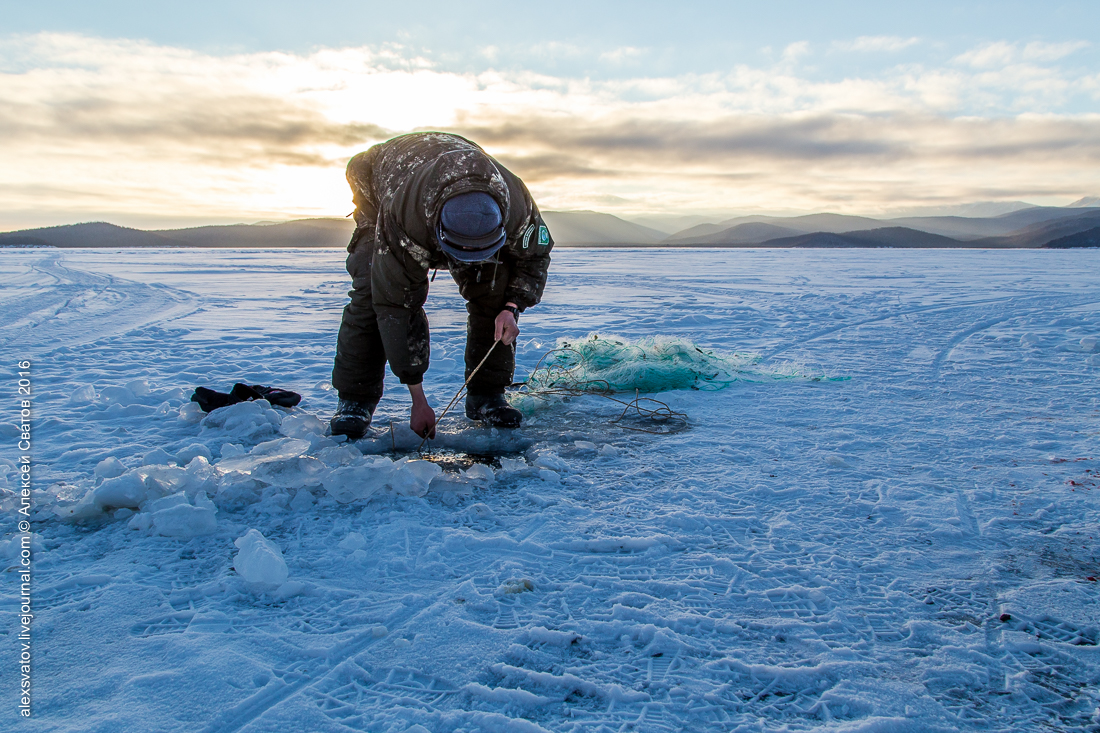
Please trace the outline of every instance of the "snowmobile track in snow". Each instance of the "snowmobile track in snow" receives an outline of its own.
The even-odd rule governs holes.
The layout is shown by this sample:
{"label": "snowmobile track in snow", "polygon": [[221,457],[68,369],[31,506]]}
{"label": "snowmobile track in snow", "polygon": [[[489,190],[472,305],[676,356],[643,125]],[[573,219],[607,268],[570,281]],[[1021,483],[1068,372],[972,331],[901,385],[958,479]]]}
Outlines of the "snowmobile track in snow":
{"label": "snowmobile track in snow", "polygon": [[[186,291],[162,285],[151,285],[83,270],[64,263],[68,260],[62,253],[51,253],[27,264],[28,270],[16,287],[0,289],[0,302],[9,316],[0,328],[0,342],[16,349],[24,344],[30,329],[34,330],[34,341],[47,344],[61,344],[70,347],[132,331],[151,323],[168,323],[194,312],[199,308],[197,299]],[[43,283],[43,277],[52,280],[49,284]]]}
{"label": "snowmobile track in snow", "polygon": [[[272,709],[298,695],[324,685],[329,678],[340,673],[342,664],[362,653],[382,638],[371,629],[338,646],[338,661],[324,660],[313,660],[297,667],[276,672],[276,676],[259,691],[215,718],[213,722],[202,729],[202,733],[231,733],[242,730],[246,730]],[[387,620],[385,627],[392,632],[413,621],[422,611],[412,612],[402,611]]]}

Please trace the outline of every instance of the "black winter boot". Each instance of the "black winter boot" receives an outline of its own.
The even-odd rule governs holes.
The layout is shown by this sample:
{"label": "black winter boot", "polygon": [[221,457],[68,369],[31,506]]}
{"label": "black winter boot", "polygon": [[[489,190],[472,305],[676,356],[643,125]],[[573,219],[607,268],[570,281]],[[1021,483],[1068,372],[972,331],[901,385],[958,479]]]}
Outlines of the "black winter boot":
{"label": "black winter boot", "polygon": [[503,394],[493,394],[481,395],[471,393],[467,395],[465,411],[468,419],[483,421],[494,427],[513,428],[518,428],[522,421],[522,413],[509,405]]}
{"label": "black winter boot", "polygon": [[364,402],[340,399],[337,410],[330,422],[331,435],[346,435],[352,441],[363,437],[370,425],[372,416],[377,406],[377,402]]}

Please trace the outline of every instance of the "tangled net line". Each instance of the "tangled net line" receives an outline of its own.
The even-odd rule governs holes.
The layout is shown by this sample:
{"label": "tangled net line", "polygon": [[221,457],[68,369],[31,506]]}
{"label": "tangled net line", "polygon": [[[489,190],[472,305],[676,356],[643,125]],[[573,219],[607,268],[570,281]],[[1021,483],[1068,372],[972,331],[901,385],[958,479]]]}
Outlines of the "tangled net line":
{"label": "tangled net line", "polygon": [[[688,417],[686,413],[675,411],[665,402],[647,397],[640,397],[640,392],[636,388],[634,399],[629,402],[616,398],[610,384],[603,380],[588,380],[582,385],[566,386],[558,380],[557,386],[530,388],[530,381],[523,383],[521,394],[548,402],[554,397],[570,397],[588,394],[596,395],[624,406],[623,412],[610,422],[628,430],[658,434],[665,434],[678,431],[688,426]],[[631,426],[621,422],[630,412],[632,407],[640,418],[647,418],[658,423],[670,423],[667,430],[654,430]],[[567,348],[559,348],[547,352],[544,357],[565,352],[577,353]]]}
{"label": "tangled net line", "polygon": [[[754,355],[719,355],[702,349],[686,339],[667,337],[655,337],[634,341],[594,334],[578,342],[560,341],[558,347],[543,354],[528,378],[514,395],[521,404],[526,396],[546,403],[555,398],[592,394],[600,396],[624,406],[623,412],[611,422],[629,430],[661,434],[687,429],[689,423],[687,414],[672,410],[667,403],[648,397],[639,397],[642,391],[652,393],[678,389],[719,390],[736,381],[753,381],[800,376],[788,370],[765,370],[753,367],[760,359]],[[622,422],[629,416],[662,424],[663,429],[658,430],[628,425]],[[625,401],[612,395],[634,392],[634,400]]]}

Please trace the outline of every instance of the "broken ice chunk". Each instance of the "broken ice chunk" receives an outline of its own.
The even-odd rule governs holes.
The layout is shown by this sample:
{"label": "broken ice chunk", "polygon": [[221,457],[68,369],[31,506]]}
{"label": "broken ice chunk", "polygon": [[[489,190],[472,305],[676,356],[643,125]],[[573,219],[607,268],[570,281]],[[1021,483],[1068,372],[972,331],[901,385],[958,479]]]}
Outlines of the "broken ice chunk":
{"label": "broken ice chunk", "polygon": [[495,480],[495,474],[492,468],[484,464],[476,463],[463,473],[465,479],[471,483],[484,487],[491,485]]}
{"label": "broken ice chunk", "polygon": [[187,465],[197,456],[201,456],[208,461],[212,461],[212,454],[208,447],[200,443],[194,443],[177,452],[175,459],[180,465]]}
{"label": "broken ice chunk", "polygon": [[144,397],[150,395],[150,389],[148,384],[145,380],[139,379],[128,382],[123,386],[132,393],[136,397]]}
{"label": "broken ice chunk", "polygon": [[266,538],[257,529],[249,529],[245,535],[234,541],[239,550],[234,559],[234,569],[246,582],[258,587],[274,589],[286,582],[289,574],[287,565],[278,546]]}
{"label": "broken ice chunk", "polygon": [[257,445],[246,455],[224,458],[216,466],[223,471],[237,471],[248,473],[252,471],[263,464],[297,457],[308,451],[310,445],[307,441],[295,438],[282,438],[261,443]]}
{"label": "broken ice chunk", "polygon": [[157,532],[163,536],[185,538],[211,534],[217,531],[216,508],[204,492],[196,493],[193,505],[189,503],[185,492],[180,493],[151,502],[147,508],[151,511],[152,522]]}
{"label": "broken ice chunk", "polygon": [[317,416],[307,413],[297,413],[284,417],[278,430],[285,436],[296,438],[304,438],[308,440],[310,435],[322,435],[326,426]]}
{"label": "broken ice chunk", "polygon": [[528,467],[526,461],[522,458],[515,459],[500,457],[501,470],[504,472],[514,472],[524,470]]}
{"label": "broken ice chunk", "polygon": [[315,501],[311,492],[305,488],[301,488],[297,492],[289,504],[290,508],[297,512],[301,512],[308,511],[314,505]]}
{"label": "broken ice chunk", "polygon": [[543,452],[538,455],[533,462],[534,466],[558,472],[566,471],[568,467],[567,463],[560,457],[552,452]]}
{"label": "broken ice chunk", "polygon": [[198,455],[191,459],[184,471],[184,477],[181,486],[190,497],[199,492],[205,492],[209,495],[217,493],[217,486],[220,474],[213,468],[205,457]]}
{"label": "broken ice chunk", "polygon": [[152,521],[151,517],[148,513],[140,512],[133,515],[127,525],[129,529],[144,531],[150,529],[152,525]]}
{"label": "broken ice chunk", "polygon": [[97,464],[94,470],[95,475],[104,479],[117,477],[126,472],[126,467],[116,458],[112,456],[104,459]]}
{"label": "broken ice chunk", "polygon": [[136,470],[118,476],[107,478],[97,487],[93,491],[93,498],[96,506],[103,510],[120,507],[136,508],[147,499],[147,488],[143,477]]}
{"label": "broken ice chunk", "polygon": [[321,483],[323,476],[329,469],[318,459],[305,455],[278,461],[266,462],[258,466],[250,473],[253,477],[266,483],[277,485],[283,488],[294,489],[306,486],[315,486]]}
{"label": "broken ice chunk", "polygon": [[100,391],[100,395],[103,400],[109,404],[116,404],[124,406],[134,404],[137,400],[133,392],[125,387],[109,386]]}
{"label": "broken ice chunk", "polygon": [[187,402],[179,407],[179,419],[187,423],[196,423],[201,421],[205,414],[197,403],[193,402]]}
{"label": "broken ice chunk", "polygon": [[248,453],[242,445],[229,442],[223,444],[220,450],[221,459],[233,458]]}
{"label": "broken ice chunk", "polygon": [[362,462],[364,459],[363,453],[357,448],[349,444],[332,446],[321,449],[316,455],[317,458],[329,466],[333,466],[348,465],[353,463]]}
{"label": "broken ice chunk", "polygon": [[[267,400],[259,400],[243,402],[213,410],[200,420],[203,430],[221,430],[240,439],[253,440],[272,435],[276,432],[283,418],[279,413],[273,410]],[[183,412],[181,407],[181,418]]]}
{"label": "broken ice chunk", "polygon": [[95,401],[96,397],[96,392],[94,386],[90,384],[79,386],[70,396],[69,401],[69,405],[82,405],[89,404]]}
{"label": "broken ice chunk", "polygon": [[149,396],[149,383],[144,380],[135,380],[132,382],[128,382],[123,385],[127,389],[136,397],[144,397]]}
{"label": "broken ice chunk", "polygon": [[142,458],[142,466],[161,465],[165,465],[171,463],[175,463],[175,457],[170,454],[162,448],[157,447],[145,453]]}
{"label": "broken ice chunk", "polygon": [[329,495],[337,501],[344,504],[367,499],[387,486],[394,472],[394,463],[386,458],[380,458],[370,463],[362,462],[354,465],[342,466],[332,469],[322,480],[322,484]]}
{"label": "broken ice chunk", "polygon": [[395,472],[389,483],[396,493],[408,496],[422,496],[427,493],[431,481],[442,474],[442,469],[436,464],[430,461],[422,460],[410,460],[402,464]]}

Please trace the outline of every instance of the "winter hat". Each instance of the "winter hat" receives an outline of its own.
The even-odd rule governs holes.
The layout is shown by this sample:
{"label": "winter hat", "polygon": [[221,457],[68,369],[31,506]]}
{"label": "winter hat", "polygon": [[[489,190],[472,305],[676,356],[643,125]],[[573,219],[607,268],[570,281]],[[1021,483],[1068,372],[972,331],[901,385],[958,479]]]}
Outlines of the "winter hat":
{"label": "winter hat", "polygon": [[454,196],[444,203],[440,214],[437,235],[441,247],[446,254],[461,262],[477,262],[489,259],[505,244],[506,238],[500,206],[492,196],[484,192],[470,192]]}

